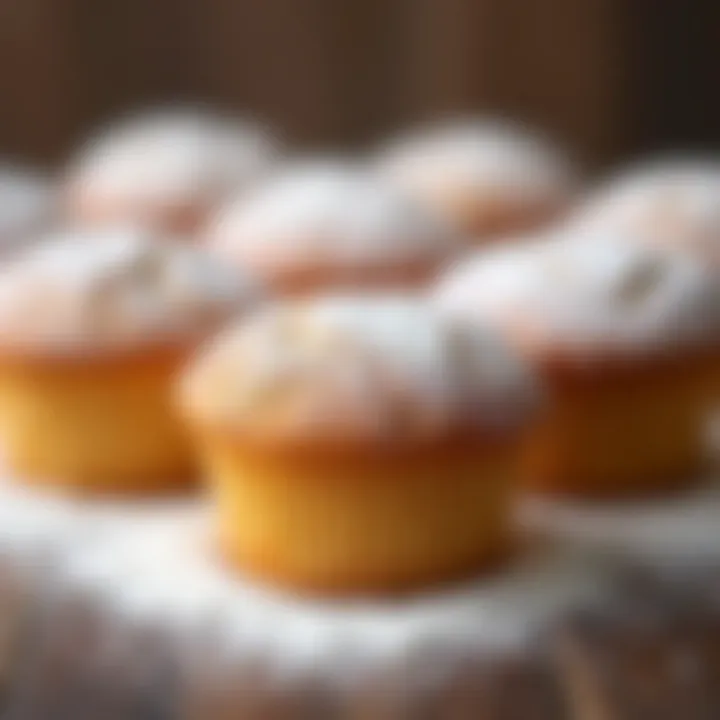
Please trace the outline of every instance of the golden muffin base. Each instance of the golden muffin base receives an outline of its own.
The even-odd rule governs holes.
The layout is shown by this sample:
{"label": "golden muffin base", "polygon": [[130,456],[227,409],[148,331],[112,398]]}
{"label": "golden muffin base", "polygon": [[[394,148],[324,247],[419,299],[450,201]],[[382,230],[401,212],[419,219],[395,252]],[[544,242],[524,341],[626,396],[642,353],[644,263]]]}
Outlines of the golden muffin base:
{"label": "golden muffin base", "polygon": [[625,367],[599,366],[595,373],[566,367],[546,367],[544,372],[549,396],[548,406],[531,434],[523,475],[525,486],[536,492],[583,497],[606,497],[639,496],[684,488],[692,484],[708,461],[708,422],[720,385],[720,356],[714,355],[676,360],[650,359]]}
{"label": "golden muffin base", "polygon": [[510,236],[541,230],[558,221],[566,211],[568,204],[565,199],[540,199],[534,203],[526,199],[519,201],[508,198],[484,196],[479,198],[476,194],[467,195],[454,193],[437,199],[438,210],[473,244],[480,245],[497,241],[505,241]]}
{"label": "golden muffin base", "polygon": [[346,291],[384,291],[396,289],[410,291],[421,291],[434,281],[444,262],[440,260],[401,263],[399,264],[338,267],[337,266],[316,264],[305,267],[293,267],[287,268],[270,264],[256,268],[259,273],[278,296],[284,297],[299,298],[315,295],[319,292]]}
{"label": "golden muffin base", "polygon": [[207,217],[209,210],[206,202],[168,204],[162,205],[150,202],[142,203],[121,198],[100,196],[85,192],[70,193],[67,202],[67,213],[72,221],[81,225],[93,227],[113,226],[129,222],[142,222],[142,223],[179,236],[194,235],[202,226]]}
{"label": "golden muffin base", "polygon": [[389,592],[421,587],[469,574],[496,563],[509,551],[509,505],[516,485],[517,455],[514,443],[426,449],[372,449],[348,453],[319,448],[290,452],[253,448],[223,434],[204,434],[205,457],[216,500],[218,538],[223,555],[245,572],[276,584],[311,592]]}
{"label": "golden muffin base", "polygon": [[174,416],[172,405],[172,382],[182,354],[175,352],[153,351],[132,356],[72,358],[0,357],[0,434],[4,462],[21,483],[46,485],[92,493],[141,493],[176,489],[188,484],[193,472],[194,464],[183,429]]}

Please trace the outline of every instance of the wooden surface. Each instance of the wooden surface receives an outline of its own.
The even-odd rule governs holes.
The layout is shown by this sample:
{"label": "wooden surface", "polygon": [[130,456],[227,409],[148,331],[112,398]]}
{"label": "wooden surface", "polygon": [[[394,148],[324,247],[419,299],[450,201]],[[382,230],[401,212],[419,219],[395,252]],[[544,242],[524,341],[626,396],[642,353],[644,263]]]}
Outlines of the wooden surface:
{"label": "wooden surface", "polygon": [[485,110],[523,117],[568,140],[589,164],[607,164],[628,153],[664,146],[715,142],[720,134],[720,107],[713,76],[720,50],[720,4],[691,0],[681,3],[607,0],[186,0],[0,0],[0,153],[25,154],[40,160],[60,158],[93,125],[124,109],[165,101],[204,101],[256,114],[284,129],[289,140],[303,146],[362,146],[407,123],[453,113]]}

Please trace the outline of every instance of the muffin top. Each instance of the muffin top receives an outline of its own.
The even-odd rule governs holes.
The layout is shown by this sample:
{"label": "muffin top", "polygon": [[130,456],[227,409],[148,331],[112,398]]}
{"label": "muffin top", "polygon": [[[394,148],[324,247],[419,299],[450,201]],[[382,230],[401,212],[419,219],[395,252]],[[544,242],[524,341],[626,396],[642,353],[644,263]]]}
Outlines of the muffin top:
{"label": "muffin top", "polygon": [[111,126],[98,134],[80,152],[69,173],[70,185],[73,191],[143,206],[154,205],[173,207],[216,201],[243,187],[266,171],[274,158],[274,149],[270,137],[260,128],[241,120],[197,111],[178,110],[153,112],[136,116]]}
{"label": "muffin top", "polygon": [[40,244],[15,258],[0,269],[0,344],[4,349],[49,352],[67,352],[109,349],[149,343],[171,343],[204,335],[255,300],[259,294],[257,284],[236,271],[232,271],[199,250],[156,237],[145,231],[127,228],[94,232],[66,232],[50,235]]}
{"label": "muffin top", "polygon": [[426,302],[398,295],[379,294],[372,296],[331,296],[267,306],[211,343],[185,378],[184,399],[188,414],[197,422],[221,427],[253,439],[289,441],[424,441],[471,432],[504,430],[524,421],[537,398],[535,385],[520,361],[492,331],[482,327],[459,324],[440,315]]}
{"label": "muffin top", "polygon": [[49,179],[36,171],[0,162],[0,254],[16,250],[38,233],[44,232],[56,214],[56,198],[53,186]]}
{"label": "muffin top", "polygon": [[231,204],[220,212],[208,233],[208,245],[220,254],[253,267],[269,277],[291,276],[316,269],[339,272],[418,264],[438,263],[455,249],[453,236],[445,225],[399,191],[380,180],[364,167],[337,159],[297,162],[246,198]]}
{"label": "muffin top", "polygon": [[380,156],[381,171],[396,182],[428,200],[447,197],[448,201],[465,197],[474,201],[531,203],[560,201],[569,192],[573,174],[568,160],[545,138],[519,125],[490,120],[449,124],[409,134],[390,144]]}
{"label": "muffin top", "polygon": [[511,332],[516,339],[532,348],[589,359],[662,351],[679,346],[714,344],[720,340],[720,285],[718,273],[688,253],[636,243],[623,236],[609,235],[581,242],[565,236],[521,243],[515,246],[480,252],[448,273],[438,284],[434,296],[440,308],[452,316],[493,322]]}
{"label": "muffin top", "polygon": [[632,168],[609,180],[580,207],[570,222],[588,230],[611,231],[629,233],[639,240],[680,246],[699,251],[704,257],[720,262],[720,160],[705,160],[679,159],[660,161]]}

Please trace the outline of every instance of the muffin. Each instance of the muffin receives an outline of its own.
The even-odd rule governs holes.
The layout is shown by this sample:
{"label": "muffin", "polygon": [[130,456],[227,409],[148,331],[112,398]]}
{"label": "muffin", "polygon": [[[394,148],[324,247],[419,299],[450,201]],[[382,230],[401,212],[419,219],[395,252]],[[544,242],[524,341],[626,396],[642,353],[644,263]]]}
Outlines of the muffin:
{"label": "muffin", "polygon": [[217,204],[222,202],[231,194],[247,188],[268,170],[274,159],[274,147],[269,136],[259,128],[242,121],[207,113],[179,110],[144,114],[115,124],[101,132],[82,148],[70,165],[66,180],[66,197],[69,217],[72,222],[84,226],[113,225],[119,223],[141,223],[158,230],[181,234],[193,234]]}
{"label": "muffin", "polygon": [[704,259],[720,266],[720,159],[709,159],[702,160],[685,159],[665,160],[642,164],[627,170],[612,178],[591,194],[572,216],[570,225],[581,229],[580,238],[590,235],[588,231],[621,233],[638,241],[681,248],[698,254]]}
{"label": "muffin", "polygon": [[38,235],[45,233],[57,215],[56,193],[50,179],[37,171],[0,161],[0,258],[6,258],[27,244],[36,240]]}
{"label": "muffin", "polygon": [[509,550],[509,506],[515,484],[518,444],[538,396],[531,377],[499,338],[484,329],[460,327],[440,317],[426,302],[393,295],[339,296],[283,302],[264,309],[213,342],[189,369],[182,384],[182,407],[199,445],[216,500],[215,513],[219,543],[225,556],[246,572],[296,589],[338,592],[378,592],[411,588],[469,573],[497,561]]}
{"label": "muffin", "polygon": [[389,144],[379,156],[379,171],[387,178],[409,192],[450,222],[472,242],[481,244],[493,239],[539,228],[558,218],[567,206],[573,190],[573,173],[566,157],[546,139],[520,126],[492,121],[479,120],[474,122],[452,123],[409,134]]}
{"label": "muffin", "polygon": [[191,480],[194,465],[185,435],[172,410],[171,389],[174,374],[197,343],[257,297],[257,285],[226,269],[198,251],[134,230],[57,234],[0,269],[0,439],[5,462],[16,478],[27,483],[98,492],[144,491],[176,487]]}
{"label": "muffin", "polygon": [[206,235],[207,248],[241,268],[250,267],[281,295],[296,295],[324,291],[370,289],[412,288],[426,283],[443,263],[458,250],[455,237],[445,225],[400,191],[378,179],[373,173],[357,164],[336,158],[294,163],[249,196],[227,204],[211,222]]}
{"label": "muffin", "polygon": [[708,415],[717,398],[720,375],[720,285],[716,272],[689,254],[634,242],[614,235],[601,242],[577,242],[565,239],[548,240],[482,253],[448,274],[439,284],[435,297],[442,311],[456,318],[495,323],[520,351],[546,384],[549,401],[530,437],[523,475],[527,486],[536,491],[582,496],[617,496],[642,494],[688,486],[706,459],[704,436]]}

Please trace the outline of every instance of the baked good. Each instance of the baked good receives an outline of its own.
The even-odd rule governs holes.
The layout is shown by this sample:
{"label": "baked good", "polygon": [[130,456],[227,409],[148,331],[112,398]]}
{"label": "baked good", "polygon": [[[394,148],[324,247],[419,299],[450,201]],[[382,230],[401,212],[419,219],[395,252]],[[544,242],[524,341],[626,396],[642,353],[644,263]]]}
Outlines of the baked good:
{"label": "baked good", "polygon": [[487,322],[491,320],[508,335],[540,375],[548,389],[549,403],[532,435],[525,473],[527,486],[539,491],[580,495],[637,494],[685,486],[707,459],[704,439],[708,416],[717,399],[720,345],[720,286],[715,270],[693,256],[612,236],[581,243],[572,238],[549,239],[482,253],[455,270],[439,284],[435,299],[450,315]]}
{"label": "baked good", "polygon": [[211,212],[231,194],[248,188],[268,171],[275,158],[275,145],[271,136],[262,129],[244,121],[204,112],[180,109],[145,113],[117,122],[102,130],[83,147],[71,161],[66,180],[66,195],[69,218],[73,223],[93,227],[131,222],[182,235],[192,235]]}
{"label": "baked good", "polygon": [[214,342],[191,367],[183,385],[183,407],[198,441],[215,495],[219,541],[225,555],[245,571],[291,587],[334,592],[402,590],[473,572],[506,554],[511,539],[508,526],[520,438],[537,399],[533,380],[500,339],[479,327],[457,328],[434,312],[428,303],[398,296],[337,296],[283,303],[262,310]]}
{"label": "baked good", "polygon": [[150,490],[187,482],[193,466],[187,442],[172,410],[171,387],[174,373],[198,342],[257,298],[258,286],[198,251],[141,231],[129,230],[57,233],[4,266],[0,272],[0,435],[6,462],[24,482],[50,484],[90,491]]}
{"label": "baked good", "polygon": [[306,294],[319,291],[417,286],[427,282],[442,264],[458,250],[453,234],[432,215],[358,164],[331,158],[296,162],[247,197],[242,197],[221,210],[208,229],[206,239],[211,250],[241,267],[251,267],[277,292],[284,295]]}
{"label": "baked good", "polygon": [[701,159],[662,159],[637,165],[623,171],[606,181],[582,202],[568,222],[581,240],[594,233],[620,233],[633,240],[682,248],[695,253],[715,264],[720,263],[720,160],[709,158]]}
{"label": "baked good", "polygon": [[47,231],[51,223],[57,219],[57,198],[53,183],[40,172],[13,164],[0,162],[0,256],[4,258],[31,242],[35,241],[39,235]]}
{"label": "baked good", "polygon": [[380,154],[379,165],[380,172],[454,224],[472,243],[484,243],[495,238],[508,238],[513,234],[537,229],[558,218],[565,209],[574,191],[574,174],[566,157],[545,138],[519,125],[488,120],[477,120],[444,124],[411,133],[392,142]]}

